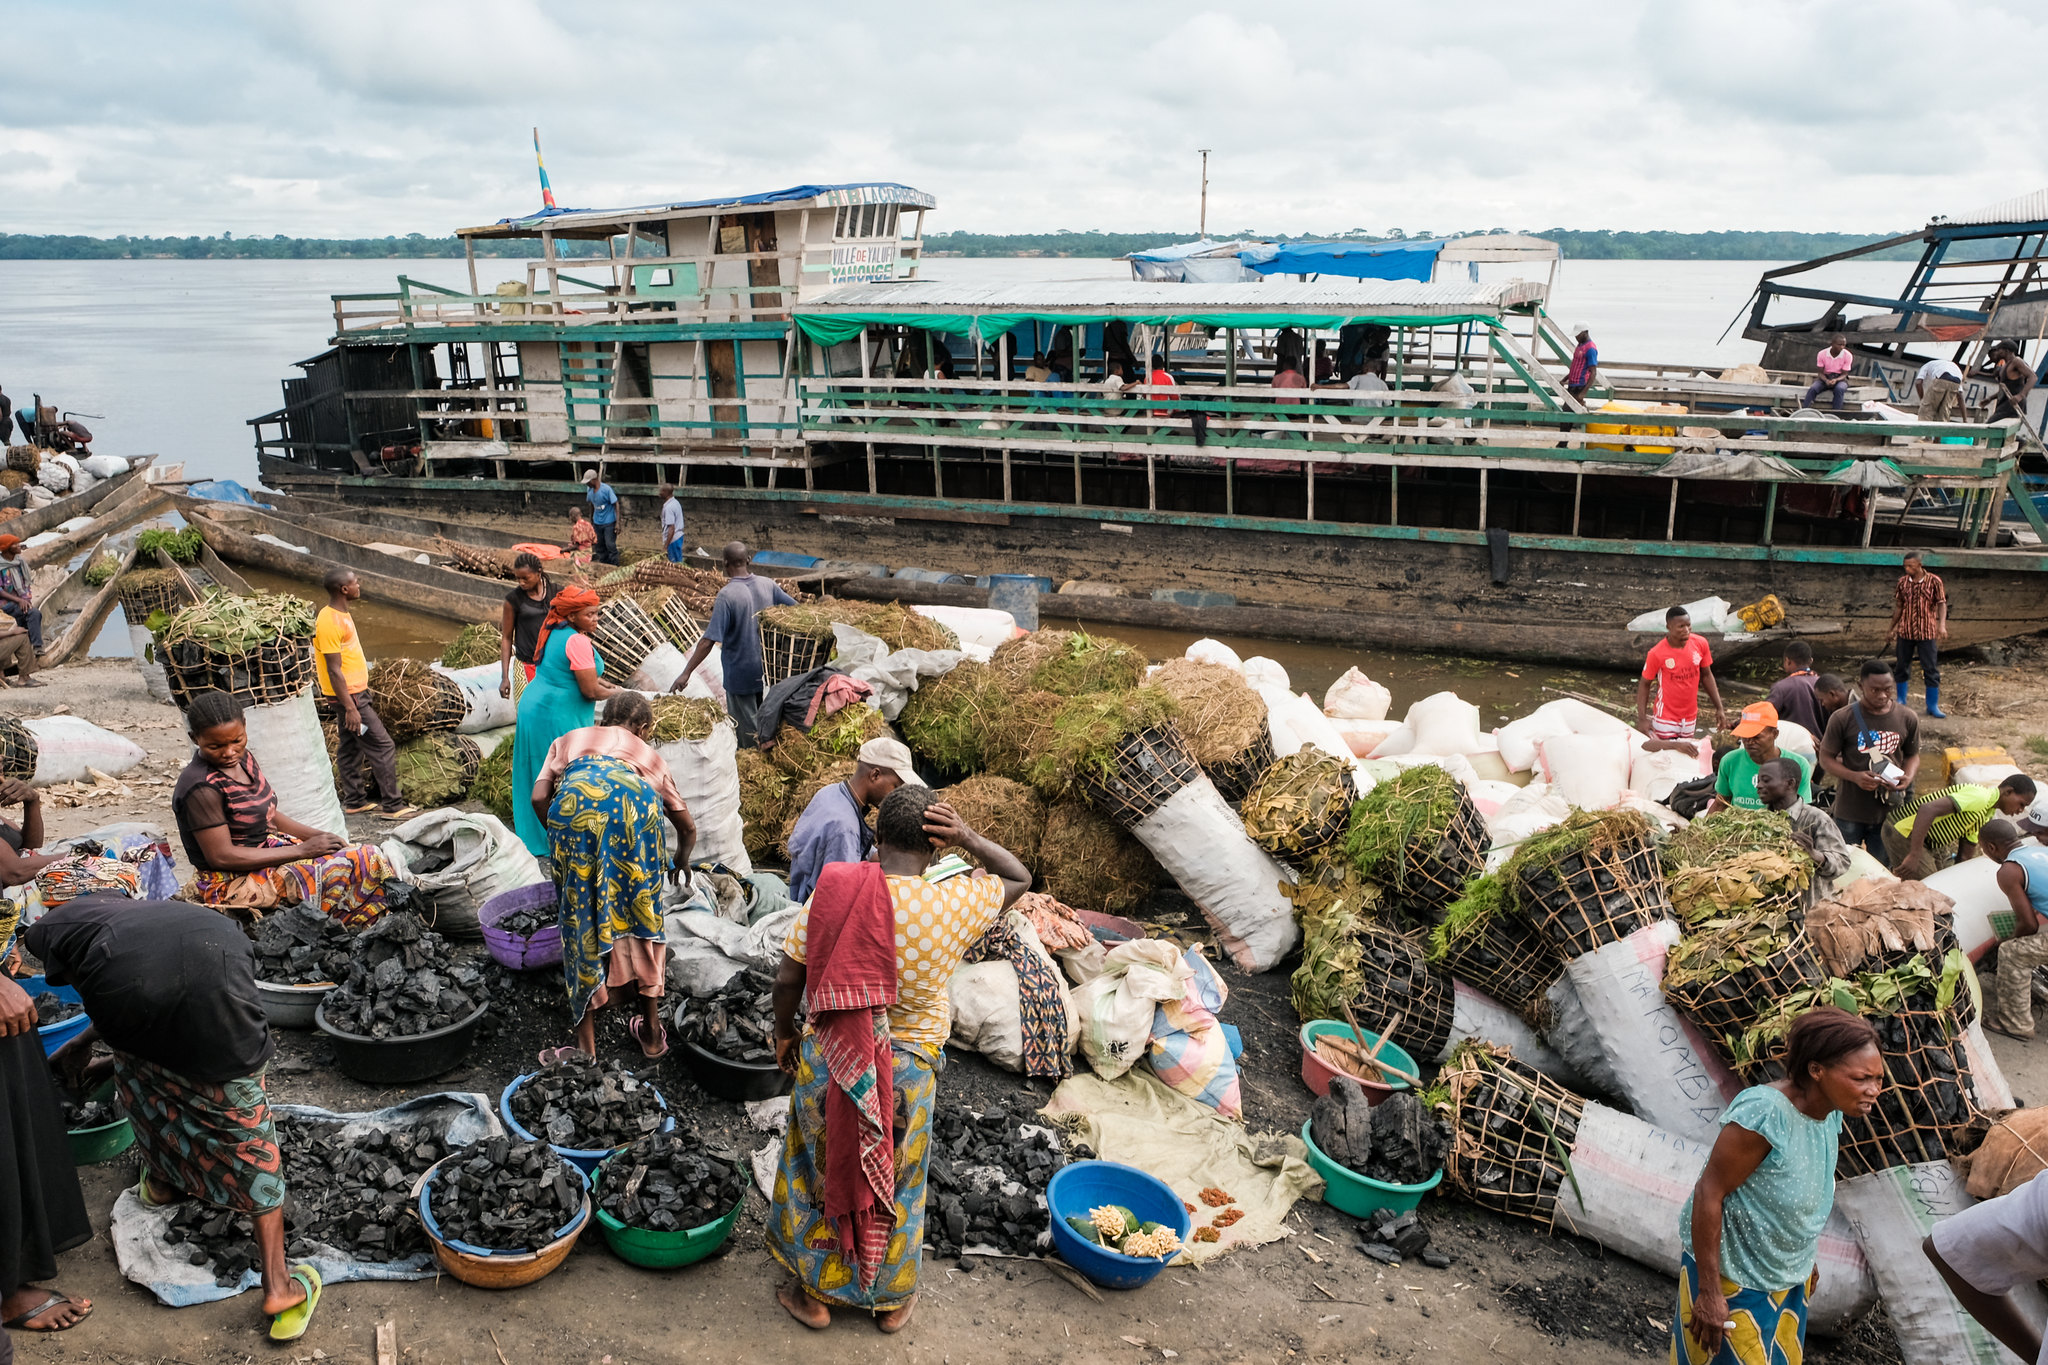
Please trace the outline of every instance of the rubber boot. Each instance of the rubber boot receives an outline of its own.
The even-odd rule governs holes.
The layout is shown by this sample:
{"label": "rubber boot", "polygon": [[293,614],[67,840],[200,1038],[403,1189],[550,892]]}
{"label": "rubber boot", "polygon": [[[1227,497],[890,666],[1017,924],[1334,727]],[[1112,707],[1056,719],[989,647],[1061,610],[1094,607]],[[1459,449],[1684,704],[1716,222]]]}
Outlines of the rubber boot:
{"label": "rubber boot", "polygon": [[1931,718],[1946,719],[1946,714],[1939,708],[1939,696],[1940,690],[1938,685],[1928,685],[1925,690],[1926,698],[1925,715]]}
{"label": "rubber boot", "polygon": [[1903,704],[1909,702],[1910,690],[1910,680],[1903,680],[1895,683],[1897,701]]}

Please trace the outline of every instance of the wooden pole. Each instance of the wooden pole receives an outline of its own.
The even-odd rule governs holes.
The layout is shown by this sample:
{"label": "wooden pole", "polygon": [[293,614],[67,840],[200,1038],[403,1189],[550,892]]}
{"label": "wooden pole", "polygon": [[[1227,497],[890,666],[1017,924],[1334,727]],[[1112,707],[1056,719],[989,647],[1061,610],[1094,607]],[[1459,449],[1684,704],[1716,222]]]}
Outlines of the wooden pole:
{"label": "wooden pole", "polygon": [[1770,545],[1773,539],[1775,515],[1777,508],[1779,486],[1777,482],[1773,481],[1767,484],[1767,492],[1761,544]]}
{"label": "wooden pole", "polygon": [[1861,547],[1869,548],[1871,541],[1877,500],[1875,489],[1865,489],[1866,506],[1861,531]]}
{"label": "wooden pole", "polygon": [[1675,538],[1675,521],[1678,504],[1679,487],[1680,481],[1674,478],[1671,483],[1671,493],[1667,518],[1667,527],[1666,538],[1668,542]]}
{"label": "wooden pole", "polygon": [[1398,466],[1388,465],[1390,480],[1390,526],[1399,526],[1399,489],[1398,485],[1399,471]]}
{"label": "wooden pole", "polygon": [[1580,534],[1582,494],[1583,490],[1583,472],[1575,474],[1571,533],[1575,538]]}
{"label": "wooden pole", "polygon": [[1487,528],[1489,481],[1489,470],[1482,466],[1479,472],[1479,516],[1478,527],[1483,533]]}

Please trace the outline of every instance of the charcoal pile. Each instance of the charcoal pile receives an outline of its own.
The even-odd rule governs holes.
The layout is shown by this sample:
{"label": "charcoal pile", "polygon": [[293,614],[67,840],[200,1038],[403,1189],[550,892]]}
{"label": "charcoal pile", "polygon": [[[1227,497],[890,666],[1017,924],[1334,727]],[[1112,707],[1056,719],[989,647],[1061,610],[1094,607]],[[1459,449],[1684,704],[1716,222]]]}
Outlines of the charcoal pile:
{"label": "charcoal pile", "polygon": [[1370,1179],[1401,1185],[1419,1184],[1432,1178],[1442,1167],[1450,1142],[1449,1129],[1410,1092],[1398,1091],[1378,1106],[1370,1106],[1363,1089],[1348,1076],[1334,1076],[1327,1094],[1311,1105],[1311,1135],[1317,1147],[1332,1161]]}
{"label": "charcoal pile", "polygon": [[1576,812],[1564,821],[1526,839],[1500,872],[1509,892],[1562,961],[1569,962],[1669,916],[1664,882],[1647,817],[1632,811]]}
{"label": "charcoal pile", "polygon": [[1034,1255],[1050,1246],[1049,1217],[1044,1197],[1045,1185],[1066,1161],[1055,1137],[1027,1111],[990,1111],[979,1115],[961,1105],[941,1108],[933,1118],[929,1178],[932,1192],[926,1229],[927,1245],[948,1256],[983,1247],[1013,1255]]}
{"label": "charcoal pile", "polygon": [[527,1131],[556,1146],[581,1151],[606,1151],[655,1133],[668,1117],[652,1085],[638,1079],[616,1060],[600,1062],[572,1053],[550,1063],[511,1094],[510,1105],[513,1118]]}
{"label": "charcoal pile", "polygon": [[681,1026],[682,1037],[698,1047],[736,1062],[761,1063],[774,1061],[773,974],[752,966],[733,976],[716,994],[693,1001],[686,1012]]}
{"label": "charcoal pile", "polygon": [[[305,1259],[324,1246],[361,1262],[384,1264],[406,1260],[429,1250],[417,1220],[408,1214],[411,1189],[419,1176],[448,1152],[442,1131],[432,1123],[417,1123],[341,1136],[341,1125],[273,1112],[289,1199],[286,1209],[287,1254],[294,1260]],[[245,1272],[259,1263],[248,1217],[190,1201],[178,1208],[166,1231],[167,1242],[188,1246],[191,1265],[213,1267],[219,1286],[237,1286]]]}
{"label": "charcoal pile", "polygon": [[71,1132],[107,1126],[118,1121],[123,1116],[118,1107],[108,1101],[98,1100],[75,1101],[60,1094],[60,1101],[66,1129]]}
{"label": "charcoal pile", "polygon": [[1431,1232],[1418,1213],[1411,1211],[1398,1213],[1382,1208],[1371,1213],[1360,1230],[1359,1250],[1367,1257],[1388,1265],[1400,1266],[1406,1258],[1419,1258],[1426,1266],[1441,1269],[1451,1266],[1451,1258],[1447,1253],[1430,1248]]}
{"label": "charcoal pile", "polygon": [[444,939],[410,913],[388,912],[360,935],[343,984],[326,997],[323,1008],[328,1026],[343,1032],[377,1039],[418,1036],[468,1019],[485,1000],[482,972],[474,966],[457,962]]}
{"label": "charcoal pile", "polygon": [[258,980],[281,985],[308,985],[337,982],[346,977],[356,944],[356,934],[326,915],[313,902],[304,902],[264,918],[256,925],[255,948]]}
{"label": "charcoal pile", "polygon": [[429,1195],[429,1208],[444,1239],[498,1251],[534,1251],[554,1241],[558,1230],[575,1217],[585,1201],[584,1185],[575,1169],[543,1143],[517,1141],[509,1137],[493,1137],[461,1149],[439,1170]]}
{"label": "charcoal pile", "polygon": [[746,1171],[735,1150],[705,1146],[693,1133],[675,1132],[646,1135],[618,1152],[606,1166],[598,1195],[599,1207],[626,1226],[657,1231],[677,1231],[700,1228],[719,1221],[743,1199],[747,1185]]}
{"label": "charcoal pile", "polygon": [[1587,1101],[1515,1060],[1509,1051],[1469,1041],[1460,1045],[1438,1078],[1449,1089],[1454,1135],[1445,1165],[1446,1183],[1477,1205],[1551,1226],[1562,1186],[1570,1176],[1570,1155]]}
{"label": "charcoal pile", "polygon": [[34,997],[38,1028],[70,1020],[85,1011],[81,1003],[63,998],[53,993],[47,992]]}
{"label": "charcoal pile", "polygon": [[558,922],[557,912],[526,908],[498,921],[496,926],[500,931],[523,938],[530,938],[546,929],[555,927]]}

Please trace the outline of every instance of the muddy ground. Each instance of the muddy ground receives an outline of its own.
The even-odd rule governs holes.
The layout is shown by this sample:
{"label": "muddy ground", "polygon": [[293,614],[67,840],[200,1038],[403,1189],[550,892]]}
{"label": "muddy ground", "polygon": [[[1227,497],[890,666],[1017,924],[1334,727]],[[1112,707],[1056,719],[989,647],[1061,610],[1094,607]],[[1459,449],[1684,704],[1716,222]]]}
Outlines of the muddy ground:
{"label": "muddy ground", "polygon": [[[811,1359],[822,1349],[849,1361],[1511,1361],[1590,1365],[1664,1357],[1673,1288],[1665,1278],[1589,1242],[1484,1212],[1439,1193],[1421,1207],[1452,1267],[1382,1267],[1357,1251],[1353,1221],[1316,1202],[1296,1206],[1292,1238],[1195,1268],[1173,1267],[1146,1289],[1091,1299],[1035,1261],[925,1259],[925,1295],[913,1325],[897,1339],[882,1338],[866,1319],[842,1314],[827,1334],[807,1333],[774,1305],[778,1272],[762,1248],[764,1203],[756,1192],[725,1254],[680,1272],[650,1273],[618,1262],[593,1235],[551,1277],[524,1290],[496,1294],[443,1280],[332,1285],[306,1338],[286,1348],[268,1342],[255,1295],[174,1311],[120,1277],[104,1227],[107,1211],[136,1174],[132,1158],[79,1171],[99,1236],[62,1258],[60,1284],[97,1302],[92,1318],[66,1334],[14,1336],[24,1361],[138,1365],[243,1365],[258,1360],[373,1362],[376,1324],[394,1322],[403,1361],[416,1365],[505,1365]],[[555,980],[546,973],[501,978],[493,1031],[459,1071],[419,1089],[379,1090],[342,1078],[312,1034],[282,1034],[272,1074],[274,1098],[343,1110],[376,1109],[432,1088],[497,1093],[545,1046],[567,1036]],[[188,753],[175,710],[150,703],[130,662],[57,669],[47,690],[0,692],[0,714],[46,714],[60,705],[137,740],[151,757],[125,778],[130,795],[46,813],[52,838],[125,818],[167,822],[170,785]],[[2048,746],[2048,641],[2026,640],[1995,664],[1951,661],[1945,695],[1956,718],[1927,724],[1931,742],[2006,744],[2027,763]],[[1285,969],[1256,978],[1224,967],[1232,995],[1223,1017],[1243,1030],[1246,1121],[1256,1130],[1297,1131],[1308,1113]],[[743,1111],[692,1086],[676,1049],[654,1074],[685,1123],[750,1151],[773,1139],[747,1129]],[[994,1069],[972,1054],[953,1052],[940,1080],[942,1100],[975,1106],[1043,1097],[1050,1088]],[[1875,1365],[1900,1359],[1880,1311],[1842,1340],[1810,1342],[1809,1358],[1824,1365]],[[2022,1097],[2048,1096],[2048,1052],[1992,1035],[2002,1066]],[[1172,922],[1194,919],[1177,893],[1163,893],[1142,918]],[[636,1055],[615,1019],[599,1035],[607,1054]],[[363,822],[354,836],[381,838],[386,826]]]}

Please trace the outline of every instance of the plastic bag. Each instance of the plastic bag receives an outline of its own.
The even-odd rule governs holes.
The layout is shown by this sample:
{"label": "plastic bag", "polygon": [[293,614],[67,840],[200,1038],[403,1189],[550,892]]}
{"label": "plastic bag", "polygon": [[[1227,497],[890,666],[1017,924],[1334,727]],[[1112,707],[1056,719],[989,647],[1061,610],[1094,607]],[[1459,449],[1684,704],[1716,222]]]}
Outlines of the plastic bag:
{"label": "plastic bag", "polygon": [[894,721],[922,681],[944,676],[968,656],[962,651],[901,649],[891,652],[883,640],[839,622],[834,627],[836,649],[834,665],[871,689],[871,700],[886,720]]}
{"label": "plastic bag", "polygon": [[1453,692],[1445,691],[1426,697],[1409,708],[1405,720],[1413,734],[1415,751],[1434,754],[1464,754],[1480,748],[1479,709]]}
{"label": "plastic bag", "polygon": [[[475,939],[481,935],[476,910],[497,894],[546,881],[537,862],[519,838],[494,815],[446,808],[424,813],[400,826],[382,848],[404,878],[434,904],[434,927],[446,936]],[[445,849],[452,855],[448,865],[434,872],[415,872],[413,868],[430,850]]]}
{"label": "plastic bag", "polygon": [[[38,751],[32,785],[39,787],[60,783],[92,781],[88,768],[116,777],[139,765],[146,757],[146,751],[132,740],[107,730],[79,716],[59,715],[27,719],[23,724],[37,739]],[[324,743],[320,750],[324,762]]]}
{"label": "plastic bag", "polygon": [[1189,973],[1182,997],[1158,1004],[1147,1054],[1152,1070],[1164,1083],[1234,1119],[1242,1116],[1242,1096],[1237,1062],[1218,1016],[1229,993],[1222,980],[1196,947],[1189,947],[1182,959]]}
{"label": "plastic bag", "polygon": [[740,813],[740,787],[736,761],[736,729],[729,719],[722,719],[703,740],[676,740],[657,747],[697,827],[697,840],[691,856],[693,862],[716,862],[744,877],[754,869],[744,844],[744,828]]}
{"label": "plastic bag", "polygon": [[500,696],[501,666],[494,662],[457,670],[434,664],[433,670],[452,680],[461,688],[467,709],[464,718],[456,727],[457,733],[472,735],[515,725],[517,720],[516,699]]}
{"label": "plastic bag", "polygon": [[1392,696],[1387,688],[1371,679],[1353,666],[1326,690],[1323,707],[1326,714],[1334,718],[1376,721],[1383,720],[1387,715]]}
{"label": "plastic bag", "polygon": [[[1006,1071],[1023,1072],[1023,1028],[1018,974],[1011,962],[998,960],[964,965],[957,969],[949,984],[952,1028],[948,1043],[975,1051]],[[1080,1039],[1082,1032],[1079,1010],[1055,959],[1046,952],[1026,917],[1011,910],[1005,918],[1028,949],[1039,955],[1060,985],[1060,994],[1066,1007],[1069,1044]]]}
{"label": "plastic bag", "polygon": [[328,756],[323,732],[310,689],[287,702],[244,707],[244,720],[249,750],[254,753],[276,795],[279,811],[289,818],[346,840],[349,836],[346,817],[336,790],[333,765]]}
{"label": "plastic bag", "polygon": [[1121,1076],[1147,1054],[1157,1005],[1185,997],[1189,969],[1171,943],[1160,940],[1133,940],[1115,945],[1106,955],[1102,973],[1074,989],[1073,999],[1079,1018],[1082,1053],[1093,1071],[1111,1081]]}

